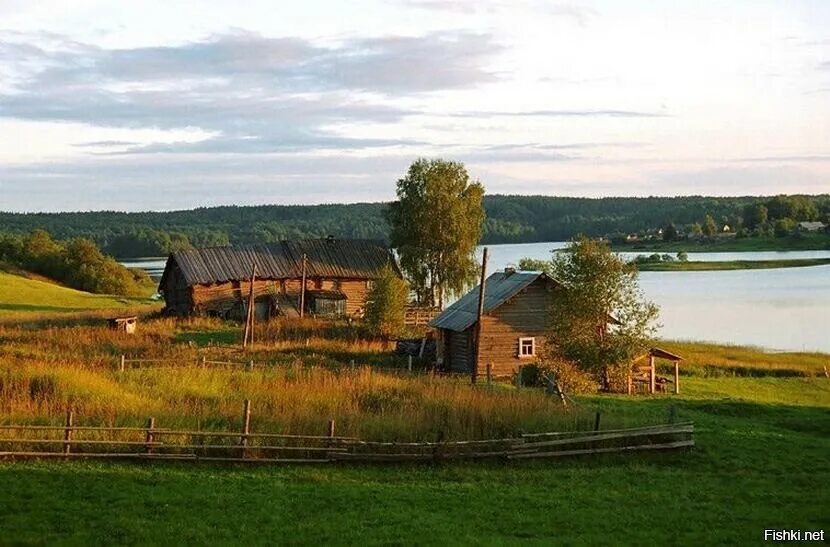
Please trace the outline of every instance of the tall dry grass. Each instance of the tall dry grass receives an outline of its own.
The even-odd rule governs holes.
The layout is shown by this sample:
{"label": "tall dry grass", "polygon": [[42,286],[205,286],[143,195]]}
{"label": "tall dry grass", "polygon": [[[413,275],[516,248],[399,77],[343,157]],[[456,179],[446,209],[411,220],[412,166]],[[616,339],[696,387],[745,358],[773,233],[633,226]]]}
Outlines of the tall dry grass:
{"label": "tall dry grass", "polygon": [[[243,352],[239,346],[240,326],[210,319],[177,320],[154,317],[141,317],[136,335],[126,335],[107,328],[102,315],[91,314],[52,321],[47,317],[0,324],[0,419],[6,423],[60,423],[67,408],[74,410],[77,422],[89,425],[143,425],[153,415],[161,428],[238,429],[244,399],[252,400],[254,430],[291,434],[324,434],[328,419],[336,420],[338,434],[381,440],[415,440],[492,438],[515,435],[523,431],[564,430],[587,427],[593,417],[581,409],[563,409],[560,402],[538,390],[518,390],[504,385],[470,387],[468,379],[420,374],[400,374],[406,359],[392,355],[383,342],[374,339],[358,326],[313,321],[289,322],[275,321],[257,328],[255,346]],[[117,364],[122,353],[131,358],[164,359],[167,366],[155,366],[119,371]],[[241,367],[199,366],[202,360],[256,361],[253,372]]]}

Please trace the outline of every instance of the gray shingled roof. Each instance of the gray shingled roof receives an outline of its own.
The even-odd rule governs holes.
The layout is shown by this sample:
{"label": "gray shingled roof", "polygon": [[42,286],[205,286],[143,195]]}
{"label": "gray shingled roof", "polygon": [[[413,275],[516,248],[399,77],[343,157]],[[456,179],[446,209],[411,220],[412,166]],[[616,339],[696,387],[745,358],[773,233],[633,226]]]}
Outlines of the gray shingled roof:
{"label": "gray shingled roof", "polygon": [[168,273],[174,265],[179,267],[188,285],[222,283],[230,281],[250,279],[252,264],[256,264],[258,278],[271,279],[288,279],[302,277],[302,258],[304,254],[308,256],[307,277],[370,279],[377,277],[381,269],[387,264],[397,267],[391,251],[380,242],[371,240],[341,239],[328,238],[309,240],[283,241],[275,244],[214,247],[173,252],[168,259],[160,285],[164,285]]}
{"label": "gray shingled roof", "polygon": [[[541,272],[518,271],[510,273],[502,271],[490,275],[486,280],[484,310],[487,313],[499,307],[539,278],[548,276]],[[430,322],[431,327],[462,332],[475,323],[477,319],[479,292],[479,286],[477,286],[447,308]]]}

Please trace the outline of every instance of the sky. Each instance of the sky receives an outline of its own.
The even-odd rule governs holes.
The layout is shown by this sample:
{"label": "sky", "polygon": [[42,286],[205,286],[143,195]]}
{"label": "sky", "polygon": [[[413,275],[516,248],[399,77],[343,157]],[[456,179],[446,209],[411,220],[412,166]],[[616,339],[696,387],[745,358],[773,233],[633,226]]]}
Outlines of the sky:
{"label": "sky", "polygon": [[562,3],[542,0],[488,0],[211,1],[0,0],[0,211],[168,210],[227,204],[295,204],[393,200],[396,182],[414,159],[422,157],[458,160],[492,193],[585,196],[761,195],[830,192],[830,1],[696,0],[669,2],[606,0]]}

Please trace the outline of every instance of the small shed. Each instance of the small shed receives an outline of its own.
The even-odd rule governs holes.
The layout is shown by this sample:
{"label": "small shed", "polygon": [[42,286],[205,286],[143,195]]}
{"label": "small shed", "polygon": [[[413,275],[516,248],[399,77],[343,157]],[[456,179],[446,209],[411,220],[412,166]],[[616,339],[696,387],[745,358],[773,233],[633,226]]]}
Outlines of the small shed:
{"label": "small shed", "polygon": [[522,365],[536,362],[545,344],[549,317],[554,300],[557,283],[543,272],[516,271],[509,268],[491,275],[485,280],[484,305],[481,328],[480,363],[475,363],[476,329],[478,309],[479,287],[474,288],[432,320],[429,325],[437,330],[436,343],[438,365],[446,371],[469,373],[483,376],[489,370],[492,376],[508,376],[516,372]]}
{"label": "small shed", "polygon": [[631,371],[628,375],[627,390],[629,395],[635,392],[634,385],[638,384],[647,386],[647,392],[653,394],[660,390],[665,392],[665,384],[672,382],[670,379],[663,377],[658,377],[656,373],[656,359],[662,359],[670,361],[674,364],[674,377],[673,381],[675,394],[679,394],[680,390],[679,383],[679,364],[683,359],[682,357],[662,349],[654,347],[649,349],[646,353],[634,360]]}
{"label": "small shed", "polygon": [[129,334],[135,333],[137,324],[137,316],[127,316],[125,317],[118,317],[109,319],[108,324],[110,328]]}

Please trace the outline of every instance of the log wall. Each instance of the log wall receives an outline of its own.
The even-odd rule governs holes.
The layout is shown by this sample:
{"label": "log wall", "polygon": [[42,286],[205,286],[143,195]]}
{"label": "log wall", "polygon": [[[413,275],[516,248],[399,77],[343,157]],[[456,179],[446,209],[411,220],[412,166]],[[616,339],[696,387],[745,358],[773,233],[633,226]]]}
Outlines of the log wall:
{"label": "log wall", "polygon": [[[481,359],[478,374],[486,374],[486,364],[490,361],[492,376],[507,376],[516,372],[519,366],[536,362],[545,345],[549,314],[554,301],[554,292],[550,283],[541,278],[529,286],[504,304],[482,318],[482,343],[480,355]],[[534,337],[536,357],[519,357],[519,339],[523,337]]]}
{"label": "log wall", "polygon": [[[214,313],[242,317],[249,296],[250,286],[249,280],[204,285],[186,286],[182,277],[173,275],[172,279],[180,284],[168,283],[164,290],[168,313],[179,315]],[[346,295],[346,315],[351,316],[362,316],[368,291],[367,281],[359,279],[331,279],[307,278],[306,283],[306,290],[339,290]],[[283,295],[299,309],[302,279],[269,280],[265,279],[255,279],[254,284],[255,298],[270,295]],[[178,288],[171,291],[171,285]]]}

